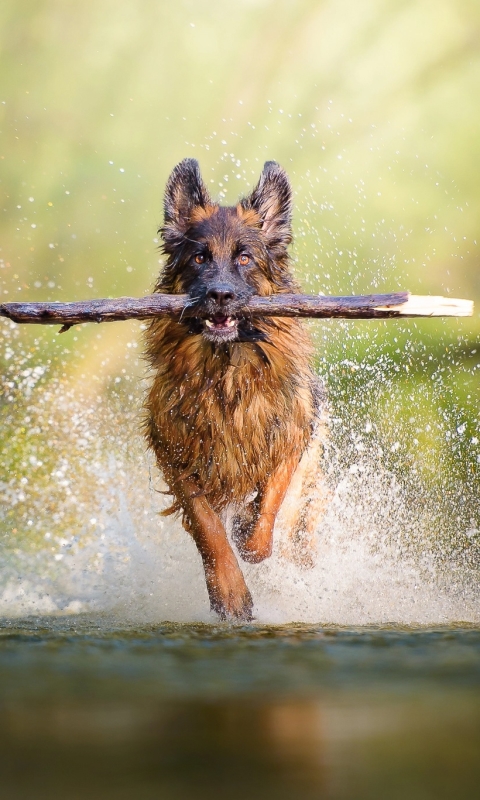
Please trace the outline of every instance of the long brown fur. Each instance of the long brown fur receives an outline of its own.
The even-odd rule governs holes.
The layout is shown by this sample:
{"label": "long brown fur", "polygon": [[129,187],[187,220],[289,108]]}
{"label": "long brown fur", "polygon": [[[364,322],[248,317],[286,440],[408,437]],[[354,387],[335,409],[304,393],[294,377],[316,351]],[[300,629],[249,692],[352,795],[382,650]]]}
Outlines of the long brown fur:
{"label": "long brown fur", "polygon": [[[218,515],[232,505],[240,512],[237,529],[244,533],[244,556],[252,561],[268,555],[274,519],[292,474],[310,440],[317,411],[316,381],[310,366],[311,345],[302,323],[295,319],[271,318],[240,322],[236,340],[210,340],[203,320],[210,313],[214,323],[234,307],[244,291],[261,295],[292,291],[296,286],[290,273],[287,249],[290,239],[290,188],[284,171],[270,161],[253,193],[235,207],[226,208],[213,204],[201,179],[196,162],[187,159],[175,168],[167,185],[165,200],[165,223],[161,231],[168,260],[154,290],[161,292],[191,294],[194,313],[180,319],[154,318],[146,333],[146,352],[154,374],[148,397],[146,435],[175,502],[171,510],[183,510],[184,526],[193,534],[204,562],[212,607],[224,617],[250,618],[252,601],[233,565],[223,569],[217,545],[223,537],[220,548],[237,562],[218,524]],[[285,483],[277,491],[279,498],[271,500],[272,511],[262,509],[262,498],[273,497],[272,475]],[[257,544],[263,536],[265,543],[254,558],[248,555],[248,536],[257,531]],[[250,262],[248,274],[241,274],[238,252],[249,252]],[[194,259],[199,247],[208,255],[204,274]],[[262,513],[265,533],[258,531]],[[242,506],[249,510],[243,521]],[[231,597],[239,591],[243,598]]]}

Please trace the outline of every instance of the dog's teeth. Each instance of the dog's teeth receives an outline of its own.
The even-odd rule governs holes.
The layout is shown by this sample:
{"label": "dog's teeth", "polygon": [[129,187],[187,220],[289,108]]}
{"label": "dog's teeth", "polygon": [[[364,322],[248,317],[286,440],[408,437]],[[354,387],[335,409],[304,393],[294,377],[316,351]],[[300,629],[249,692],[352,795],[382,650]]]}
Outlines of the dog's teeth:
{"label": "dog's teeth", "polygon": [[217,322],[214,320],[205,319],[205,324],[207,328],[220,328],[225,327],[229,328],[235,326],[235,320],[231,318],[225,318],[227,319],[220,321],[222,322]]}

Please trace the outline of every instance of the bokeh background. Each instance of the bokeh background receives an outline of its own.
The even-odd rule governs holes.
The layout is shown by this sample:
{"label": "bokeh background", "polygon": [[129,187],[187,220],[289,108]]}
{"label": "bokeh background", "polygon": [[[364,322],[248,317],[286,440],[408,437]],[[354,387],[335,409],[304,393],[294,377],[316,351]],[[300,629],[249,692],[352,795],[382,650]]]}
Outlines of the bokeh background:
{"label": "bokeh background", "polygon": [[[151,289],[161,262],[156,231],[161,219],[162,191],[171,168],[185,156],[197,157],[213,195],[232,203],[254,185],[264,160],[276,159],[288,170],[295,194],[295,269],[305,291],[346,294],[406,289],[423,294],[448,294],[480,301],[478,222],[480,211],[480,7],[472,0],[189,0],[88,0],[75,4],[54,0],[3,0],[0,10],[0,187],[1,193],[0,284],[3,300],[65,300],[145,294]],[[429,505],[432,535],[445,530],[455,549],[477,563],[479,543],[479,394],[480,318],[477,310],[471,320],[312,323],[318,367],[330,389],[337,468],[354,465],[363,452],[396,477],[416,503]],[[93,451],[128,447],[130,432],[140,427],[143,367],[138,323],[81,326],[59,337],[54,329],[26,326],[18,329],[4,321],[0,330],[2,446],[3,539],[6,549],[43,542],[53,520],[73,533],[81,527],[101,471],[89,472]],[[107,406],[117,415],[108,437],[99,440],[94,426]]]}

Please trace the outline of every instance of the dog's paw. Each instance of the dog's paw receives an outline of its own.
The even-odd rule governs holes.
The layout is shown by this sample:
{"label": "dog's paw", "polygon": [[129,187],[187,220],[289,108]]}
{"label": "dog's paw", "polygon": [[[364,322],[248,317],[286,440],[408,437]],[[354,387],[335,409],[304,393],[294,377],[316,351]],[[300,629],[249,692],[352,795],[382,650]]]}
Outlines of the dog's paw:
{"label": "dog's paw", "polygon": [[205,574],[211,609],[219,615],[222,620],[252,621],[253,617],[253,600],[238,565],[232,553],[232,558],[225,558],[205,567]]}
{"label": "dog's paw", "polygon": [[273,541],[273,531],[275,520],[275,516],[267,514],[261,514],[257,519],[253,527],[246,534],[242,539],[238,538],[236,541],[237,546],[242,559],[250,563],[258,563],[269,557],[272,553]]}
{"label": "dog's paw", "polygon": [[253,603],[251,595],[248,589],[240,598],[238,595],[229,594],[228,598],[219,598],[210,596],[210,604],[211,610],[218,614],[222,621],[228,621],[249,622],[253,620]]}

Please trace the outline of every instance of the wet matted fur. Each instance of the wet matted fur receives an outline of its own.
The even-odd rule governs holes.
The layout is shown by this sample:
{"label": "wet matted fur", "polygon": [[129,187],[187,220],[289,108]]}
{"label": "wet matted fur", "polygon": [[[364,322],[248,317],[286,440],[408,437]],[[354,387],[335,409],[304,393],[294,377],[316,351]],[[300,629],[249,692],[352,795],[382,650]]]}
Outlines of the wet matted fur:
{"label": "wet matted fur", "polygon": [[273,526],[286,491],[317,426],[321,403],[317,380],[311,368],[312,345],[302,323],[296,318],[248,318],[239,311],[250,296],[298,291],[290,270],[287,246],[291,243],[291,188],[285,171],[275,162],[267,162],[253,192],[233,207],[221,207],[212,201],[195,160],[187,158],[175,167],[167,183],[164,206],[163,247],[167,259],[154,291],[190,295],[189,312],[179,319],[157,318],[150,323],[146,335],[146,352],[154,374],[147,400],[146,436],[174,499],[171,511],[183,511],[183,525],[193,536],[203,560],[211,607],[224,618],[251,619],[253,603],[222,523],[227,508],[234,509],[233,537],[241,557],[256,563],[271,554]]}

